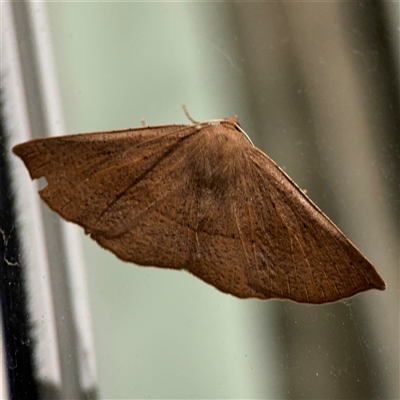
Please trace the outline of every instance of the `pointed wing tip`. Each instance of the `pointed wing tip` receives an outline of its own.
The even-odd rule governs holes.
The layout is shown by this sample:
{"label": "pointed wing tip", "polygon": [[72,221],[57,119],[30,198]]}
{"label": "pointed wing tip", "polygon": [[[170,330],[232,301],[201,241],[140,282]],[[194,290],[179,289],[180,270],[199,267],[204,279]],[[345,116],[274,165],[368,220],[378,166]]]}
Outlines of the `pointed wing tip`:
{"label": "pointed wing tip", "polygon": [[13,154],[19,157],[24,163],[27,167],[27,158],[29,155],[29,147],[30,146],[26,145],[30,143],[28,142],[24,143],[21,143],[13,147],[12,150]]}
{"label": "pointed wing tip", "polygon": [[29,156],[28,147],[30,146],[26,146],[28,142],[26,143],[22,143],[15,146],[12,149],[13,154],[19,157],[22,161],[27,169],[32,180],[39,178],[41,177],[39,176],[35,176],[30,166],[29,160]]}
{"label": "pointed wing tip", "polygon": [[23,148],[23,144],[19,144],[17,145],[12,148],[12,152],[17,156],[21,158],[22,148]]}
{"label": "pointed wing tip", "polygon": [[13,154],[20,158],[25,165],[28,170],[30,174],[32,179],[34,179],[28,166],[27,159],[27,148],[26,143],[22,143],[13,147],[12,150]]}
{"label": "pointed wing tip", "polygon": [[380,282],[375,283],[374,289],[375,287],[377,290],[381,290],[382,291],[386,289],[387,287],[386,283],[381,279]]}
{"label": "pointed wing tip", "polygon": [[376,270],[374,269],[372,276],[370,276],[370,281],[371,289],[375,289],[380,290],[382,291],[386,289],[387,286],[386,283]]}

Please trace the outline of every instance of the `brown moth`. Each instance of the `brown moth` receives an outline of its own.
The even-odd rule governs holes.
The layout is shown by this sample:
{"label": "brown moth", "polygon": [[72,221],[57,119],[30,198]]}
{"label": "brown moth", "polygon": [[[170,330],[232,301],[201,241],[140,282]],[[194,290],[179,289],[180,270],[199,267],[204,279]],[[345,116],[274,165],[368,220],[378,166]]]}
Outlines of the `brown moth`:
{"label": "brown moth", "polygon": [[283,170],[247,138],[235,117],[190,125],[168,125],[39,139],[15,146],[12,151],[23,160],[33,180],[44,176],[48,184],[39,194],[49,207],[67,220],[82,226],[91,238],[123,260],[145,266],[186,270],[220,290],[240,298],[287,299],[304,303],[324,303],[336,301],[370,289],[384,290],[386,285],[373,266],[347,238],[286,174]]}

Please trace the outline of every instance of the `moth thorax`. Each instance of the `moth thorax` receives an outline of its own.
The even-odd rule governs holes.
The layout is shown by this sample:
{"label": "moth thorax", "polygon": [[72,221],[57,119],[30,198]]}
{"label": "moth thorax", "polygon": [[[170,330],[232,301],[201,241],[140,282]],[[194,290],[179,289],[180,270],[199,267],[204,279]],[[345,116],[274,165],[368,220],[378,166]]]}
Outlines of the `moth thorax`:
{"label": "moth thorax", "polygon": [[192,161],[193,176],[199,189],[214,192],[225,192],[227,189],[235,186],[238,179],[238,174],[241,169],[240,164],[243,159],[242,154],[243,151],[236,139],[231,137],[230,132],[209,132],[196,156]]}

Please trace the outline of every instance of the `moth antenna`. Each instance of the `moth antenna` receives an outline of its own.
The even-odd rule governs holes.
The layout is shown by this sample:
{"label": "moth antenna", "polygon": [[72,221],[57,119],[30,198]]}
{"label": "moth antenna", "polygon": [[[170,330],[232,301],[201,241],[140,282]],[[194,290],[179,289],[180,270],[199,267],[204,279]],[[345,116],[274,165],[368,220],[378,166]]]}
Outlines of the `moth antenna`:
{"label": "moth antenna", "polygon": [[143,127],[147,127],[147,125],[145,121],[146,120],[142,118],[141,121],[141,123]]}
{"label": "moth antenna", "polygon": [[248,135],[241,127],[237,122],[236,124],[235,124],[238,129],[247,140],[249,141],[252,146],[254,146],[254,145],[252,141]]}
{"label": "moth antenna", "polygon": [[182,107],[186,116],[193,124],[200,125],[213,124],[220,123],[225,120],[223,119],[216,119],[208,120],[204,122],[199,122],[193,119],[190,115],[185,105],[182,106]]}
{"label": "moth antenna", "polygon": [[185,105],[182,105],[183,110],[186,116],[189,120],[190,121],[194,124],[202,124],[199,122],[194,120],[190,115]]}
{"label": "moth antenna", "polygon": [[[205,124],[194,120],[190,115],[185,105],[182,105],[183,110],[187,118],[194,124],[200,125]],[[254,145],[247,133],[243,130],[239,124],[235,124],[238,129],[242,134],[250,143],[250,144],[254,146]],[[221,119],[214,119],[216,120],[210,120],[206,122],[208,123],[219,123],[225,120]]]}

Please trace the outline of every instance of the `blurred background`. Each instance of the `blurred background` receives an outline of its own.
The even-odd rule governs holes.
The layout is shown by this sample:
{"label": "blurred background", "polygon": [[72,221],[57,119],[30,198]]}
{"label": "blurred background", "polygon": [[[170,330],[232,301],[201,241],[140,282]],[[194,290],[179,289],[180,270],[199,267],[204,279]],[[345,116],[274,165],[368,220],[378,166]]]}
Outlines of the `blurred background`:
{"label": "blurred background", "polygon": [[[15,44],[20,55],[31,136],[38,137],[51,133],[36,109],[52,110],[54,104],[39,94],[49,74],[40,67],[41,48],[31,47],[34,13],[39,13],[49,38],[47,52],[52,55],[61,108],[57,125],[62,134],[110,130],[139,126],[143,117],[148,125],[188,123],[181,107],[185,103],[194,119],[201,121],[238,115],[241,125],[253,142],[275,160],[370,260],[388,284],[386,292],[370,291],[347,300],[324,306],[306,306],[287,301],[240,300],[221,293],[187,273],[139,267],[122,262],[78,231],[82,242],[87,289],[87,325],[61,325],[81,306],[68,304],[75,297],[73,285],[54,272],[60,252],[49,227],[58,218],[42,206],[54,308],[54,322],[61,362],[59,377],[50,383],[58,388],[56,398],[74,398],[75,367],[82,356],[74,338],[80,328],[89,333],[92,380],[78,396],[106,399],[158,398],[339,399],[399,399],[399,288],[400,212],[399,189],[400,153],[399,110],[399,3],[333,2],[179,2],[49,2],[36,6],[15,2],[2,18],[11,18],[17,35]],[[18,174],[27,174],[21,165]],[[14,101],[5,95],[5,103]]]}

